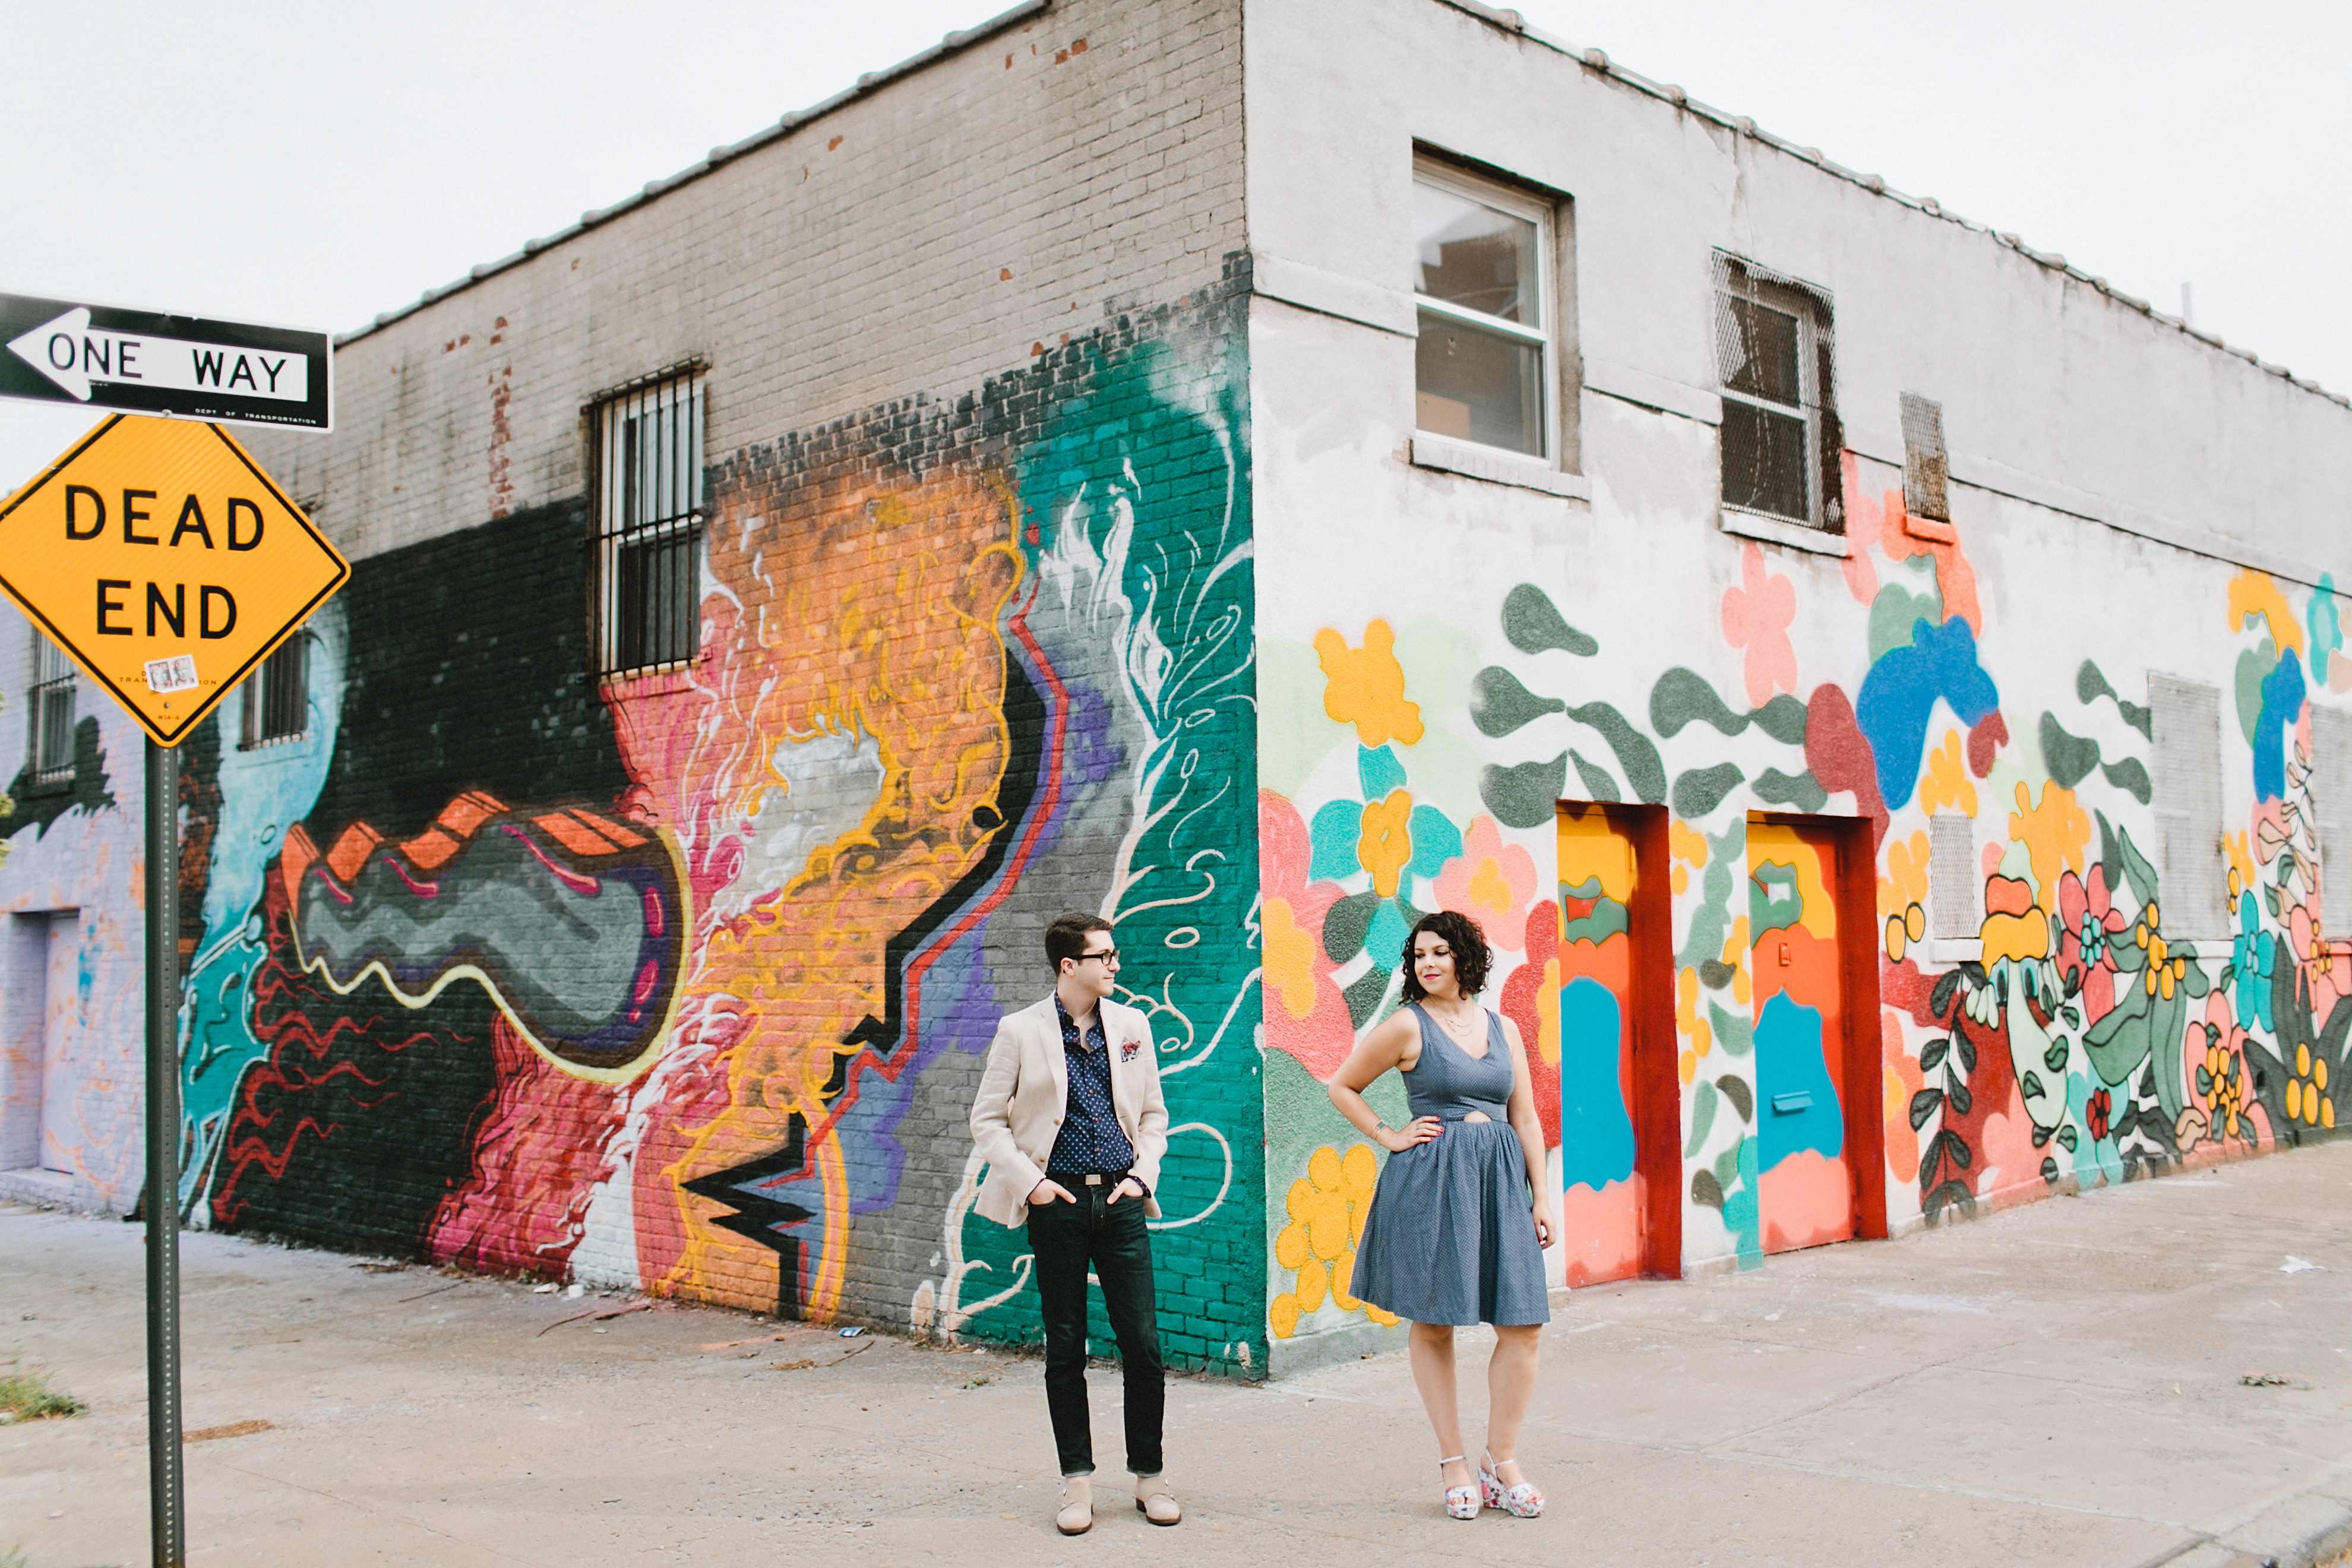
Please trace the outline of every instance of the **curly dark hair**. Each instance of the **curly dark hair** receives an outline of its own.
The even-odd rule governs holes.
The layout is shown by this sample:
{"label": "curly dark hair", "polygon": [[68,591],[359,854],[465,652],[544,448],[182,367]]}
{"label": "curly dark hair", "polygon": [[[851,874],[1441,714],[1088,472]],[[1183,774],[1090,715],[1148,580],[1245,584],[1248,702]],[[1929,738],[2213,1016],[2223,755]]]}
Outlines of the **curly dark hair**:
{"label": "curly dark hair", "polygon": [[1475,996],[1483,990],[1491,966],[1492,953],[1476,921],[1468,916],[1453,910],[1442,910],[1422,916],[1406,938],[1402,959],[1403,1001],[1417,1004],[1427,996],[1414,972],[1412,954],[1418,936],[1426,931],[1444,940],[1455,962],[1458,986],[1465,996]]}

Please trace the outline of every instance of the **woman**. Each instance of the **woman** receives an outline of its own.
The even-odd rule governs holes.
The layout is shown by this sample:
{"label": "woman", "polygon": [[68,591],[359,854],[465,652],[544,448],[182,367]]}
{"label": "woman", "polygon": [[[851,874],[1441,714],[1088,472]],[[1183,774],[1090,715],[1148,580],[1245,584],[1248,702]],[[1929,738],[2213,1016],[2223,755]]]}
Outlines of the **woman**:
{"label": "woman", "polygon": [[[1407,942],[1402,1007],[1367,1034],[1328,1084],[1330,1100],[1353,1126],[1389,1151],[1360,1243],[1350,1291],[1359,1298],[1411,1321],[1409,1360],[1440,1449],[1445,1510],[1454,1520],[1475,1519],[1483,1503],[1527,1519],[1542,1513],[1544,1496],[1520,1472],[1513,1456],[1536,1373],[1538,1327],[1549,1319],[1543,1258],[1555,1228],[1525,1046],[1515,1026],[1474,1000],[1486,984],[1492,956],[1475,921],[1446,910],[1423,917]],[[1496,1344],[1490,1362],[1488,1445],[1475,1480],[1465,1458],[1455,1393],[1454,1326],[1481,1321],[1496,1326]],[[1365,1088],[1392,1067],[1402,1074],[1412,1120],[1403,1128],[1389,1128],[1363,1099]]]}

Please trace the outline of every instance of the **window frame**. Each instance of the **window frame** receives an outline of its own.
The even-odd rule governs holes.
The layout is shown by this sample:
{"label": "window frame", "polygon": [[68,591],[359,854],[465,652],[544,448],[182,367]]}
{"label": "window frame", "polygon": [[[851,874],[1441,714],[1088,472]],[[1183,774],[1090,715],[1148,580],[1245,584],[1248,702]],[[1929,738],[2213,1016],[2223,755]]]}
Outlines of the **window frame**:
{"label": "window frame", "polygon": [[[1836,413],[1834,376],[1834,305],[1827,290],[1762,266],[1747,258],[1719,249],[1714,252],[1710,303],[1715,322],[1714,351],[1717,395],[1723,400],[1785,418],[1793,412],[1803,419],[1808,517],[1801,519],[1729,501],[1723,494],[1727,454],[1719,424],[1717,503],[1725,515],[1843,541],[1845,533],[1843,497],[1832,487],[1844,435]],[[1724,362],[1721,322],[1727,299],[1737,299],[1793,317],[1798,328],[1799,405],[1783,404],[1731,388]]]}
{"label": "window frame", "polygon": [[[238,751],[253,752],[307,741],[310,732],[310,633],[299,629],[265,658],[242,685]],[[287,678],[285,671],[292,664],[299,703],[300,722],[294,730],[263,732],[273,712],[281,710],[281,703],[273,700],[275,687]]]}
{"label": "window frame", "polygon": [[1499,454],[1516,461],[1559,468],[1565,449],[1560,317],[1562,295],[1559,228],[1562,201],[1477,172],[1425,150],[1415,149],[1411,179],[1415,186],[1425,184],[1535,225],[1538,326],[1534,329],[1420,292],[1418,255],[1413,259],[1411,295],[1414,309],[1417,341],[1420,313],[1425,310],[1473,328],[1538,348],[1539,355],[1536,384],[1545,404],[1539,422],[1544,450],[1536,454],[1424,428],[1419,422],[1420,382],[1415,366],[1413,432]]}
{"label": "window frame", "polygon": [[[597,394],[583,408],[589,437],[590,648],[599,680],[628,679],[682,669],[693,664],[699,654],[699,586],[708,536],[708,363],[696,357]],[[680,538],[688,540],[686,608],[666,647],[645,649],[657,657],[630,658],[631,622],[622,597],[625,561],[636,552],[651,553]],[[657,492],[667,481],[672,491],[666,515],[632,520],[626,510],[629,494],[646,494],[643,484],[632,489],[625,469],[629,445],[614,439],[616,428],[664,407],[684,408],[687,433],[677,440],[667,481],[657,475],[650,481]],[[634,633],[641,647],[656,635],[639,626]]]}
{"label": "window frame", "polygon": [[[37,626],[31,626],[33,655],[27,693],[27,756],[26,768],[28,783],[35,787],[60,786],[70,783],[75,774],[74,735],[79,721],[79,669],[73,660],[46,637]],[[44,721],[48,706],[47,697],[57,690],[65,693],[63,727],[59,738],[64,760],[58,766],[43,767],[43,740],[50,731]]]}

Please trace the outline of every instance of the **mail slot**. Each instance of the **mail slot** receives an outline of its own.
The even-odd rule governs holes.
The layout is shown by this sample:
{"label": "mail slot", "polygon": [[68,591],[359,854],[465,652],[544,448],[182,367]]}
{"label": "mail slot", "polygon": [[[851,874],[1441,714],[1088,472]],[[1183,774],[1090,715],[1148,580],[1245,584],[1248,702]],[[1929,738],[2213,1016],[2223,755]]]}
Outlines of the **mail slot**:
{"label": "mail slot", "polygon": [[1776,1113],[1789,1114],[1810,1109],[1813,1103],[1812,1094],[1809,1091],[1786,1091],[1775,1093],[1772,1097],[1772,1108]]}

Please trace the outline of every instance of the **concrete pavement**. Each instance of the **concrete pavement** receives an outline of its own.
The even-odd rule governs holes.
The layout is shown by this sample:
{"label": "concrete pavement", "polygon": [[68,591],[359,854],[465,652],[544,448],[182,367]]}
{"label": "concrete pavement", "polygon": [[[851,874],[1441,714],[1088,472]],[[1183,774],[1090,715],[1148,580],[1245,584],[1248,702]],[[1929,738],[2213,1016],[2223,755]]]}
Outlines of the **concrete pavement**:
{"label": "concrete pavement", "polygon": [[[1443,1520],[1431,1447],[1401,1355],[1361,1360],[1265,1387],[1184,1380],[1171,1391],[1169,1457],[1190,1517],[1177,1531],[1149,1528],[1118,1493],[1116,1375],[1093,1374],[1108,1500],[1093,1535],[1067,1542],[1052,1533],[1053,1465],[1037,1362],[656,1304],[600,1320],[633,1298],[537,1294],[527,1286],[195,1234],[185,1237],[186,1426],[229,1429],[187,1447],[191,1562],[247,1566],[900,1563],[951,1554],[961,1563],[1452,1562],[1983,1565],[2305,1563],[2352,1540],[2352,1144],[2336,1144],[2042,1205],[1912,1237],[1778,1257],[1750,1274],[1580,1290],[1558,1308],[1522,1458],[1553,1500],[1542,1521]],[[140,1230],[115,1221],[0,1206],[0,1352],[89,1402],[86,1416],[0,1428],[0,1557],[21,1546],[33,1568],[146,1562]],[[1485,1339],[1465,1335],[1464,1401],[1476,1441]]]}

